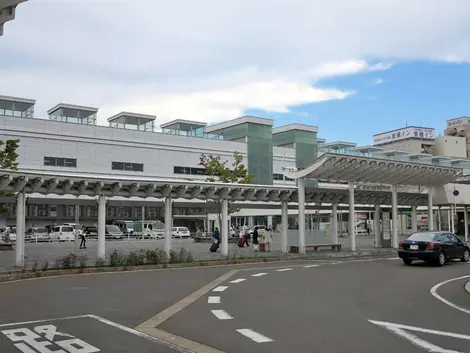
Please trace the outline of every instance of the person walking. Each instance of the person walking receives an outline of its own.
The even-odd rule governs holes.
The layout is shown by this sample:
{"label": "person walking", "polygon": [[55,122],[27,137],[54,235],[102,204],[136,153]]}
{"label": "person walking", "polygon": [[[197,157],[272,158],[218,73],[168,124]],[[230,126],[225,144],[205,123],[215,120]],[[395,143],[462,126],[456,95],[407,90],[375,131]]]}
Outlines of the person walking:
{"label": "person walking", "polygon": [[83,226],[79,234],[81,239],[80,248],[81,249],[86,249],[86,230],[85,226]]}
{"label": "person walking", "polygon": [[270,245],[272,241],[273,235],[272,236],[272,231],[270,228],[266,227],[265,226],[265,230],[263,236],[264,236],[265,250],[265,251],[270,252]]}
{"label": "person walking", "polygon": [[259,242],[258,238],[259,236],[257,228],[255,228],[252,235],[253,250],[255,251],[259,251]]}

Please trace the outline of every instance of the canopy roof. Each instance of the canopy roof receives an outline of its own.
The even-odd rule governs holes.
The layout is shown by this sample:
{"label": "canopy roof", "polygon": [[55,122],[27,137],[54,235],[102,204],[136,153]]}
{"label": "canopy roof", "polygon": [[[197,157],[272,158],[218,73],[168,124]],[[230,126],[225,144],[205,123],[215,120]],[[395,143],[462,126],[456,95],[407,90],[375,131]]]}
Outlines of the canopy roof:
{"label": "canopy roof", "polygon": [[[298,202],[298,191],[296,187],[284,186],[274,186],[243,184],[210,183],[193,181],[121,176],[117,177],[74,173],[24,173],[17,171],[0,170],[0,191],[13,192],[23,191],[29,194],[87,196],[93,197],[103,195],[108,197],[143,198],[153,198],[160,199],[166,197],[171,197],[175,199],[187,199],[211,200],[226,199],[236,202],[242,202],[249,201],[253,202],[276,203],[283,201]],[[348,189],[318,188],[308,188],[306,192],[306,202],[318,204],[323,203],[348,203]],[[360,204],[374,204],[378,203],[384,205],[391,204],[391,193],[386,191],[355,190],[355,203]],[[425,205],[427,194],[413,193],[398,193],[398,204],[403,205]]]}
{"label": "canopy roof", "polygon": [[298,170],[294,170],[284,169],[286,176],[293,178],[304,178],[321,179],[354,182],[362,182],[377,183],[395,185],[404,185],[433,186],[442,185],[453,182],[461,176],[462,172],[462,168],[452,167],[444,165],[413,162],[403,159],[396,158],[392,159],[329,153],[325,153],[310,164]]}

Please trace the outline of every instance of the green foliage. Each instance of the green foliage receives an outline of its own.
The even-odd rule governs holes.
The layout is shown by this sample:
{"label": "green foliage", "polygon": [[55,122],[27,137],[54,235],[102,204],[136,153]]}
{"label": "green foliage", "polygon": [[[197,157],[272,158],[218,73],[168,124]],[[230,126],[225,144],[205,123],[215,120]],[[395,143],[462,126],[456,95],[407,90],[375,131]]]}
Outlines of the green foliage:
{"label": "green foliage", "polygon": [[60,261],[60,265],[65,269],[72,269],[76,267],[77,259],[78,261],[78,256],[74,253],[69,253],[69,254],[62,257]]}
{"label": "green foliage", "polygon": [[249,184],[253,180],[253,175],[249,173],[247,167],[243,163],[243,155],[239,152],[234,152],[234,161],[231,169],[227,167],[228,160],[223,161],[220,156],[201,154],[199,161],[200,166],[204,167],[206,176],[207,175],[206,181],[211,182],[216,182],[245,184]]}
{"label": "green foliage", "polygon": [[42,271],[44,271],[48,270],[49,266],[49,261],[47,260],[45,260],[42,267]]}

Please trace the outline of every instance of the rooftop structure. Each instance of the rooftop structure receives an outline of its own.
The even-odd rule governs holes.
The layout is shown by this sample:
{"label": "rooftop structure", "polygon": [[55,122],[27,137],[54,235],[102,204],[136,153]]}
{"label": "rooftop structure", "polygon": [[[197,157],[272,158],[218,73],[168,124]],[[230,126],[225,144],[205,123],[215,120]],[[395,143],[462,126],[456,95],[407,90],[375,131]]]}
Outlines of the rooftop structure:
{"label": "rooftop structure", "polygon": [[383,148],[378,147],[374,146],[360,146],[353,149],[361,153],[365,153],[366,154],[379,152],[383,151]]}
{"label": "rooftop structure", "polygon": [[36,102],[34,99],[20,98],[19,97],[3,96],[0,95],[0,116],[7,116],[29,118],[34,118],[34,106]]}
{"label": "rooftop structure", "polygon": [[207,123],[181,119],[177,119],[160,125],[162,132],[170,134],[188,136],[192,136],[205,137],[205,128],[207,125]]}
{"label": "rooftop structure", "polygon": [[3,34],[3,29],[4,25],[6,22],[14,20],[16,15],[16,9],[17,5],[23,2],[28,1],[26,0],[0,0],[0,36],[4,35]]}
{"label": "rooftop structure", "polygon": [[327,149],[337,150],[341,150],[350,148],[354,148],[358,145],[355,143],[348,142],[342,141],[336,141],[334,142],[325,143],[321,146],[324,148]]}
{"label": "rooftop structure", "polygon": [[98,108],[76,105],[60,103],[55,106],[47,111],[50,120],[72,123],[90,125],[96,125]]}
{"label": "rooftop structure", "polygon": [[238,118],[227,121],[209,126],[206,127],[206,133],[221,133],[225,130],[232,127],[239,125],[246,124],[253,124],[269,126],[273,127],[274,121],[271,119],[262,118],[251,116],[243,116]]}
{"label": "rooftop structure", "polygon": [[273,128],[272,132],[274,134],[272,135],[290,131],[302,131],[318,133],[318,127],[310,125],[301,124],[293,123],[295,124],[291,124],[282,126],[275,128]]}
{"label": "rooftop structure", "polygon": [[121,112],[107,119],[110,127],[128,129],[146,131],[154,132],[155,128],[155,124],[156,116],[152,115],[134,113],[126,112]]}

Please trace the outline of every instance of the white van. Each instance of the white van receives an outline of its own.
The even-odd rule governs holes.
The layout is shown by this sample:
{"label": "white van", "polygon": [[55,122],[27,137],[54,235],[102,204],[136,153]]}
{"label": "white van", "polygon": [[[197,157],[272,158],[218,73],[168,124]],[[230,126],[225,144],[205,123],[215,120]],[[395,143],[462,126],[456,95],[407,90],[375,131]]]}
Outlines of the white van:
{"label": "white van", "polygon": [[49,234],[50,236],[51,241],[75,241],[75,234],[74,227],[70,225],[63,225],[59,226],[54,226],[51,233]]}
{"label": "white van", "polygon": [[121,220],[116,220],[118,221],[114,221],[113,224],[114,225],[118,226],[120,230],[123,234],[125,236],[129,236],[133,235],[134,229],[134,223],[133,221]]}

